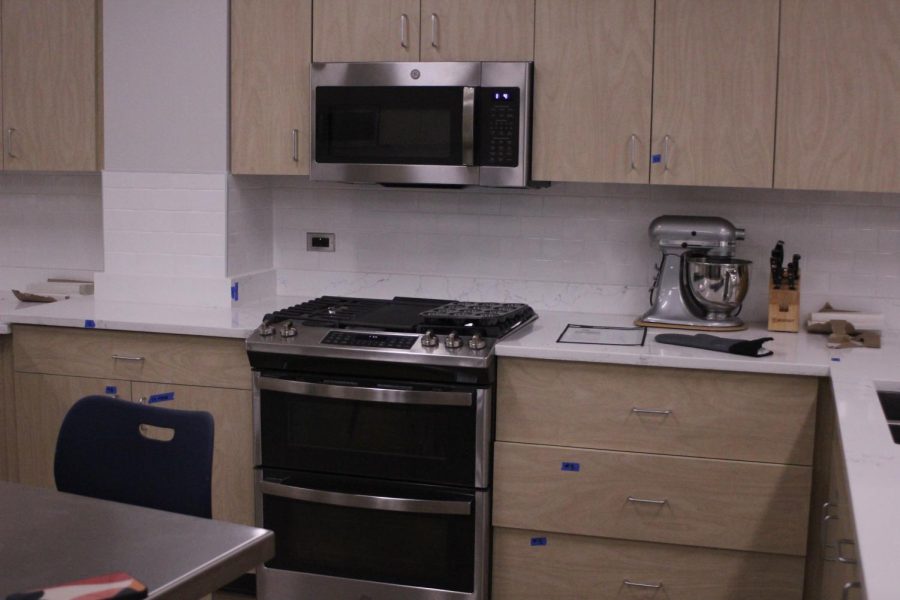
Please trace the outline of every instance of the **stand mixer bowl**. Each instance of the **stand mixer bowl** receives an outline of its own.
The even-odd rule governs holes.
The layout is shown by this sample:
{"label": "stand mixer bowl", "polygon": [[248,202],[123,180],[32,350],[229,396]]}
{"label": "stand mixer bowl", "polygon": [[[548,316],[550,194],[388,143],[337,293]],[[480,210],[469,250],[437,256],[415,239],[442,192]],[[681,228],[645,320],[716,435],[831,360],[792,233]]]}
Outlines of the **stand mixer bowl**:
{"label": "stand mixer bowl", "polygon": [[704,255],[686,255],[686,274],[688,286],[695,301],[708,312],[705,318],[711,321],[723,320],[733,315],[740,307],[749,287],[749,268],[751,261],[725,256]]}

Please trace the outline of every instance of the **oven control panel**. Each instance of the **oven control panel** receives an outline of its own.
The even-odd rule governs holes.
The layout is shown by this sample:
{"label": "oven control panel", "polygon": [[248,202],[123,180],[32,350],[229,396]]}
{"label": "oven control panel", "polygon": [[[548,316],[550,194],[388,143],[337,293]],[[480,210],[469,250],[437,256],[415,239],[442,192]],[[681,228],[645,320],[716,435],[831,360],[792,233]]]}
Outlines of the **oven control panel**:
{"label": "oven control panel", "polygon": [[363,347],[369,347],[393,349],[403,349],[407,350],[413,348],[419,336],[374,333],[339,331],[332,330],[322,339],[321,343],[331,345]]}

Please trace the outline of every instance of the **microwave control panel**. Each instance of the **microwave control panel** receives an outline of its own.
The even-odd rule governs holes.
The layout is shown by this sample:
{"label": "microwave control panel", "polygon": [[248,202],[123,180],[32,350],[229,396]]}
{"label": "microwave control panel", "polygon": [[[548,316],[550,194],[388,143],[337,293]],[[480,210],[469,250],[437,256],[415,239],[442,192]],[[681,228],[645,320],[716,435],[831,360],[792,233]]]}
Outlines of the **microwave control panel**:
{"label": "microwave control panel", "polygon": [[518,166],[519,144],[520,94],[519,88],[492,88],[480,88],[480,93],[478,113],[479,117],[479,164],[483,166],[514,167]]}

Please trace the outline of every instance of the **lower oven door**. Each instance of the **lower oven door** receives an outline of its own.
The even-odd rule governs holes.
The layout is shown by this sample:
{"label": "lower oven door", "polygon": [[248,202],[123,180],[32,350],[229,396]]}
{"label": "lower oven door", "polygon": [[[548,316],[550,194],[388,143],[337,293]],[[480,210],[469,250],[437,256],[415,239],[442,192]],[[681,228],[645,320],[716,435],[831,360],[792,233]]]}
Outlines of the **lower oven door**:
{"label": "lower oven door", "polygon": [[276,556],[257,572],[259,600],[487,600],[490,492],[310,474],[290,474],[283,471],[260,470],[256,487],[261,526],[275,532]]}

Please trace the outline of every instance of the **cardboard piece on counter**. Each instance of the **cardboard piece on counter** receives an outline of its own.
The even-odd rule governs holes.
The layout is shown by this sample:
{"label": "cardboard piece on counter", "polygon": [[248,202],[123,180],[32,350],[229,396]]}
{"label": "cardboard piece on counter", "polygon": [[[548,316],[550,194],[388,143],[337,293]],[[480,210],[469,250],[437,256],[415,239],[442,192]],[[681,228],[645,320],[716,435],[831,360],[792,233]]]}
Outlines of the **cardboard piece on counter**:
{"label": "cardboard piece on counter", "polygon": [[849,322],[841,320],[828,321],[832,331],[828,337],[826,345],[830,348],[849,348],[856,347],[881,348],[881,334],[877,331],[857,331]]}
{"label": "cardboard piece on counter", "polygon": [[[852,335],[856,331],[864,330],[858,326],[860,324],[853,324],[852,315],[857,311],[851,311],[833,308],[830,303],[826,303],[817,313],[835,313],[835,318],[828,320],[813,320],[811,317],[807,322],[807,330],[811,333],[823,333],[827,334],[832,333],[831,323],[835,320],[840,320],[848,323],[853,330],[848,332]],[[872,322],[872,314],[868,313],[859,313],[861,319],[868,323]],[[869,326],[870,331],[875,329]]]}

